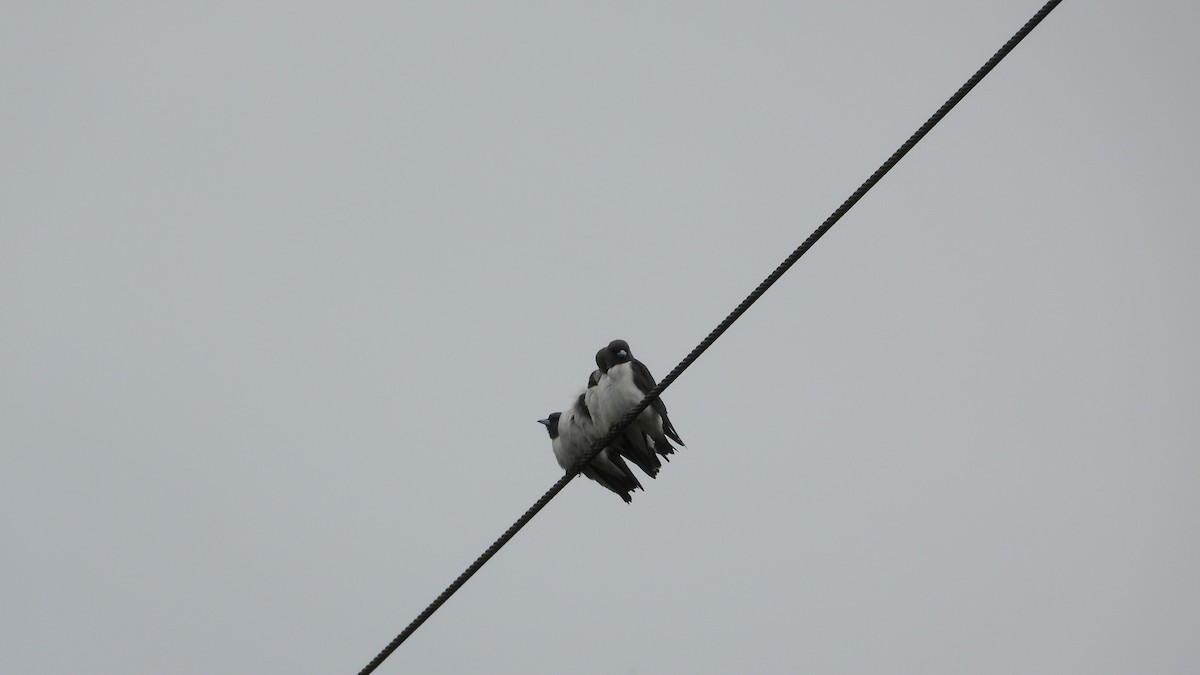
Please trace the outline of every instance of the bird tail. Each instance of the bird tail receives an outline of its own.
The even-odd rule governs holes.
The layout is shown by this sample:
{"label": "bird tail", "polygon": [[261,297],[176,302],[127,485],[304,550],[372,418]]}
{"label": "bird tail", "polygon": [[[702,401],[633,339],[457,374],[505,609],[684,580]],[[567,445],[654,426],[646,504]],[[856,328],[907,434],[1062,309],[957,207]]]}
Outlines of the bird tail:
{"label": "bird tail", "polygon": [[669,462],[669,455],[674,454],[677,449],[664,437],[654,439],[654,448],[656,453],[660,455]]}
{"label": "bird tail", "polygon": [[639,467],[642,471],[652,478],[656,477],[663,464],[645,442],[638,443],[631,437],[635,434],[640,435],[642,434],[627,429],[623,435],[619,436],[614,440],[613,445],[621,456],[629,460]]}
{"label": "bird tail", "polygon": [[686,444],[682,441],[666,414],[665,413],[661,415],[662,424],[664,433],[672,440],[682,446],[686,446]]}
{"label": "bird tail", "polygon": [[644,489],[635,475],[618,453],[606,448],[603,454],[609,463],[604,467],[605,480],[609,483],[609,488],[620,496],[627,503],[631,502],[630,492],[637,489]]}

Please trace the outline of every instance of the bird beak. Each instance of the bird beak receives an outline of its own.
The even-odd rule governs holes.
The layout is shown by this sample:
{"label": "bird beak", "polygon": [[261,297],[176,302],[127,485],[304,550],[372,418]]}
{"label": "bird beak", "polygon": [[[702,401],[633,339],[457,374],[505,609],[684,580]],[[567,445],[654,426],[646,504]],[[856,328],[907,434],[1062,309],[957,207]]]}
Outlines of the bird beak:
{"label": "bird beak", "polygon": [[538,422],[548,427],[551,423],[549,419],[539,419]]}
{"label": "bird beak", "polygon": [[628,354],[626,350],[622,349],[617,352],[618,357],[624,358],[628,356]]}

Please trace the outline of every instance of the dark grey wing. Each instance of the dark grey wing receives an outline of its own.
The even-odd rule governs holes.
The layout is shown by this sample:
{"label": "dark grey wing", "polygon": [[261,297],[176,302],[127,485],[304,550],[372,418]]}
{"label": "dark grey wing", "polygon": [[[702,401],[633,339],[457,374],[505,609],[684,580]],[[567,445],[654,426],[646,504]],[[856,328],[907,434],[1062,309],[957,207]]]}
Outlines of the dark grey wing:
{"label": "dark grey wing", "polygon": [[576,404],[580,412],[590,421],[592,420],[592,414],[589,408],[587,407],[585,399],[585,394],[581,393],[578,398]]}
{"label": "dark grey wing", "polygon": [[[638,360],[634,359],[631,363],[634,383],[644,395],[656,386],[656,382],[646,366]],[[659,396],[650,405],[662,420],[664,433],[670,438],[681,445],[685,445],[675,430],[668,417],[667,410],[664,402]],[[660,452],[665,455],[665,449],[670,447],[668,443]]]}
{"label": "dark grey wing", "polygon": [[[633,381],[641,392],[643,396],[653,389],[657,384],[647,367],[643,363],[636,359],[631,362]],[[660,397],[651,402],[651,407],[665,420],[667,413],[665,404]]]}

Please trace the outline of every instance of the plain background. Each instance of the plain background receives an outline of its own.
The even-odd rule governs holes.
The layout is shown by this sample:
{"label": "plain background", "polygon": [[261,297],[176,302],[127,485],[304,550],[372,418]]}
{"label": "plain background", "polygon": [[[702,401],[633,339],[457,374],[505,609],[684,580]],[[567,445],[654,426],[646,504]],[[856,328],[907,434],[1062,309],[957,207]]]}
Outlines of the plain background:
{"label": "plain background", "polygon": [[[0,5],[0,673],[356,673],[560,475],[539,420],[584,386],[596,349],[619,336],[661,378],[1039,7],[1035,1],[861,3],[6,2]],[[378,671],[382,673],[1193,673],[1200,670],[1200,358],[1197,20],[1193,3],[1066,2],[664,395],[687,447],[629,506],[585,479],[573,483]]]}

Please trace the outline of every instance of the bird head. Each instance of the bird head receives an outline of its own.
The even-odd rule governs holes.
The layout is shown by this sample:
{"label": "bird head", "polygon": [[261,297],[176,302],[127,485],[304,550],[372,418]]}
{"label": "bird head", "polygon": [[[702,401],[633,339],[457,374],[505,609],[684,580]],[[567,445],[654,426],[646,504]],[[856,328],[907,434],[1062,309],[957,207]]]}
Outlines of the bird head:
{"label": "bird head", "polygon": [[628,344],[625,340],[618,339],[613,341],[603,350],[606,354],[605,359],[606,364],[610,368],[615,365],[631,361],[633,358],[632,352]]}
{"label": "bird head", "polygon": [[547,416],[547,418],[538,420],[538,422],[546,426],[550,438],[553,439],[558,436],[558,424],[561,414],[560,412],[554,412]]}

